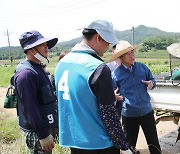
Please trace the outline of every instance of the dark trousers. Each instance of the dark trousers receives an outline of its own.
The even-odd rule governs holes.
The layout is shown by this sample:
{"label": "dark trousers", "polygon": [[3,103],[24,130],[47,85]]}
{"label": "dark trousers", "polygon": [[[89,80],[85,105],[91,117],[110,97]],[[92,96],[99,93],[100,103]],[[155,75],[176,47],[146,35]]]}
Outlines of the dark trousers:
{"label": "dark trousers", "polygon": [[159,154],[161,153],[161,149],[159,143],[157,133],[154,116],[154,112],[153,111],[142,117],[126,117],[122,116],[122,123],[124,127],[124,129],[127,134],[128,141],[130,146],[131,147],[135,148],[136,146],[139,131],[140,125],[142,129],[146,139],[150,153],[153,154]]}
{"label": "dark trousers", "polygon": [[108,148],[104,149],[92,150],[87,150],[81,149],[71,148],[71,154],[120,154],[120,149],[117,149],[117,148],[113,146],[113,147]]}

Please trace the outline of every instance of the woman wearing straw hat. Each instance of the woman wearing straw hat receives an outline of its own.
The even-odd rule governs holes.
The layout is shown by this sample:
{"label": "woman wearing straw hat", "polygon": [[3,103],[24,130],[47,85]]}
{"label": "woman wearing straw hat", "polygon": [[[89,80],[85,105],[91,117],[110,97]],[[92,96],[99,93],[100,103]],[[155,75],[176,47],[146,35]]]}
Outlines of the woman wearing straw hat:
{"label": "woman wearing straw hat", "polygon": [[111,62],[119,58],[122,60],[122,64],[115,69],[112,74],[113,82],[114,89],[119,88],[119,93],[123,96],[122,109],[122,120],[124,127],[125,131],[127,132],[127,136],[129,144],[131,148],[134,153],[138,153],[140,152],[135,150],[137,140],[139,131],[140,125],[143,131],[151,154],[157,154],[161,153],[161,149],[159,144],[155,122],[153,111],[150,101],[150,97],[147,91],[153,89],[156,85],[155,81],[149,68],[144,64],[135,61],[135,51],[139,46],[132,46],[129,42],[125,41],[119,41],[116,47],[116,52],[110,59]]}

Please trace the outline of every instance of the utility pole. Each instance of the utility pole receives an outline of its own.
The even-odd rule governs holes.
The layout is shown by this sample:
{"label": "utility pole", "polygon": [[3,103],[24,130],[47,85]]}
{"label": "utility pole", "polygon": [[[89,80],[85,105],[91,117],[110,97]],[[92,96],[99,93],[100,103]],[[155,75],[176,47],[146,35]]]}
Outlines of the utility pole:
{"label": "utility pole", "polygon": [[132,27],[132,31],[131,29],[132,33],[132,44],[134,47],[134,33],[135,31],[133,25]]}
{"label": "utility pole", "polygon": [[8,41],[9,51],[9,55],[11,63],[11,67],[12,66],[13,58],[11,54],[10,45],[10,40],[9,36],[10,34],[8,30],[8,28],[5,34],[6,37],[7,35]]}
{"label": "utility pole", "polygon": [[3,53],[2,55],[2,66],[3,64]]}

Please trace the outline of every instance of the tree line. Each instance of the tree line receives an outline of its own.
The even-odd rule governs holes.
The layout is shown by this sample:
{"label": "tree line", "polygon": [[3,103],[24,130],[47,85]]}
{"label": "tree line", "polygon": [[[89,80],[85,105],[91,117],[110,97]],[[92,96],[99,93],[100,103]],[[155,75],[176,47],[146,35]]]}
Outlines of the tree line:
{"label": "tree line", "polygon": [[167,47],[173,43],[177,43],[180,42],[179,39],[180,38],[176,38],[171,36],[166,37],[161,36],[157,37],[145,38],[142,43],[142,45],[139,50],[141,52],[147,52],[149,50],[153,50],[151,49],[158,50],[166,50]]}
{"label": "tree line", "polygon": [[[139,48],[139,52],[148,52],[150,50],[166,50],[167,46],[171,45],[173,43],[180,42],[180,38],[178,36],[177,38],[172,36],[160,36],[158,37],[152,37],[143,39],[141,47]],[[24,55],[23,50],[21,47],[5,47],[0,49],[0,60],[6,60],[11,59],[9,60],[17,59],[21,59],[25,57],[25,53]],[[53,56],[59,56],[60,53],[65,50],[69,50],[71,47],[55,46],[55,47],[49,50],[50,55]],[[111,52],[111,50],[108,51]]]}
{"label": "tree line", "polygon": [[[8,59],[10,60],[13,59],[11,60],[16,59],[20,59],[25,58],[25,55],[22,48],[20,47],[2,47],[4,48],[0,50],[0,60],[8,60]],[[65,49],[61,47],[55,46],[54,48],[50,49],[49,50],[50,55],[54,55],[57,56],[55,55],[59,56],[59,53],[63,51],[64,49],[65,51]]]}

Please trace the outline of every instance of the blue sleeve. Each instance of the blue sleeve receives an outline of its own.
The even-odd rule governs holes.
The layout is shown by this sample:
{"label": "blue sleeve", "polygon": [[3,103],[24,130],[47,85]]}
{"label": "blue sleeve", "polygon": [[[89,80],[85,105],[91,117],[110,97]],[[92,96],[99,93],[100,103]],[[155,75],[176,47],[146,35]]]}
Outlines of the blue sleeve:
{"label": "blue sleeve", "polygon": [[152,73],[148,67],[144,64],[143,65],[146,70],[147,80],[147,81],[151,80],[153,84],[153,88],[157,87],[156,86],[156,82],[152,74]]}
{"label": "blue sleeve", "polygon": [[114,91],[118,86],[116,81],[116,77],[114,71],[111,73],[112,79],[112,83]]}

